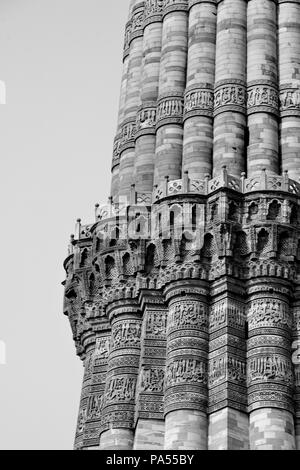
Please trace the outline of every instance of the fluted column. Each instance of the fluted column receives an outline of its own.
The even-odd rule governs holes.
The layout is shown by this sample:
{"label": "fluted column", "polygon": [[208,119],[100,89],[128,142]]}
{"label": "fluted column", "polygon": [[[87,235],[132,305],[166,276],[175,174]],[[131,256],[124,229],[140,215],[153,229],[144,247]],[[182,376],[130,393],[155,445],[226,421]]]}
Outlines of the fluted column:
{"label": "fluted column", "polygon": [[248,120],[249,136],[248,159],[248,176],[252,176],[265,168],[268,172],[279,174],[279,159],[278,150],[279,146],[278,105],[278,65],[277,42],[277,3],[273,0],[249,0],[248,5]]}
{"label": "fluted column", "polygon": [[270,278],[266,281],[258,278],[249,282],[249,305],[248,318],[249,332],[247,366],[248,399],[250,418],[250,450],[295,450],[295,436],[293,410],[293,391],[294,381],[291,354],[292,313],[289,305],[290,289],[289,283]]}
{"label": "fluted column", "polygon": [[82,389],[81,394],[79,411],[76,431],[74,447],[75,450],[81,450],[84,446],[84,435],[87,417],[88,413],[89,401],[90,394],[92,382],[93,364],[93,349],[87,352],[86,357],[84,361],[84,372]]}
{"label": "fluted column", "polygon": [[129,63],[129,57],[128,55],[124,58],[123,69],[122,80],[120,101],[119,120],[117,131],[117,134],[114,141],[113,154],[112,164],[111,187],[111,196],[115,202],[118,199],[120,187],[119,173],[120,169],[120,149],[121,141],[122,123],[124,119],[124,106],[126,95],[128,67]]}
{"label": "fluted column", "polygon": [[207,387],[208,373],[208,319],[207,286],[191,281],[173,283],[166,291],[166,296],[169,303],[169,311],[167,323],[167,357],[165,391],[165,450],[206,450],[208,445],[208,428],[207,409],[208,391]]}
{"label": "fluted column", "polygon": [[160,62],[162,42],[162,2],[154,2],[151,0],[145,0],[145,7],[143,49],[142,79],[141,82],[141,105],[139,109],[137,117],[136,142],[135,146],[136,150],[135,160],[134,177],[137,192],[142,193],[151,193],[153,189],[154,171],[156,140],[156,113],[159,82]]}
{"label": "fluted column", "polygon": [[167,175],[172,180],[181,178],[183,142],[183,117],[184,95],[186,80],[187,47],[188,39],[188,13],[187,15],[188,4],[188,0],[175,0],[173,1],[165,0],[163,12],[162,55],[160,69],[159,92],[157,115],[156,153],[155,162],[155,184],[162,183]]}
{"label": "fluted column", "polygon": [[130,44],[128,69],[127,76],[127,81],[126,98],[124,106],[124,117],[121,134],[120,145],[120,157],[119,184],[120,188],[119,192],[120,196],[129,198],[132,184],[134,184],[135,143],[136,125],[136,117],[140,104],[140,92],[142,69],[143,45],[144,4],[141,0],[136,0],[132,10],[132,16],[129,24]]}
{"label": "fluted column", "polygon": [[163,404],[164,396],[165,363],[166,359],[166,335],[167,309],[163,299],[156,290],[145,290],[141,294],[140,302],[143,312],[143,321],[141,343],[141,351],[139,377],[136,398],[136,422],[134,448],[136,450],[154,450],[163,449],[165,428],[164,417],[164,408]]}
{"label": "fluted column", "polygon": [[300,174],[300,5],[298,1],[293,1],[279,0],[279,8],[279,70],[280,104],[281,119],[280,128],[280,142],[282,161],[282,171],[288,170],[290,178],[298,181]]}
{"label": "fluted column", "polygon": [[295,405],[295,425],[296,445],[296,449],[300,451],[300,286],[297,286],[295,294],[295,301],[293,311],[293,351],[292,361],[294,366],[295,382],[295,391],[294,395]]}
{"label": "fluted column", "polygon": [[190,178],[195,179],[202,179],[208,174],[212,174],[213,130],[213,113],[215,69],[216,35],[216,1],[189,0],[189,40],[188,55],[187,80],[185,96],[184,119],[183,171],[188,171]]}
{"label": "fluted column", "polygon": [[120,180],[119,182],[120,159],[120,150],[122,129],[122,125],[125,118],[124,116],[126,100],[126,94],[128,78],[129,57],[130,47],[131,25],[131,19],[132,9],[135,3],[135,0],[131,0],[129,11],[129,15],[128,22],[125,29],[124,51],[123,58],[123,67],[121,85],[119,104],[119,108],[117,129],[116,136],[114,142],[112,164],[111,191],[111,196],[113,199],[113,201],[117,201],[119,196],[119,189]]}
{"label": "fluted column", "polygon": [[248,3],[244,0],[220,0],[218,4],[217,29],[216,66],[215,100],[214,141],[213,169],[215,177],[220,174],[223,166],[226,165],[229,173],[238,176],[245,170],[246,159],[245,154],[246,103],[246,70],[247,48],[246,43],[247,35],[246,31],[247,17],[246,10]]}
{"label": "fluted column", "polygon": [[103,331],[96,339],[95,349],[92,356],[92,375],[89,390],[89,397],[86,416],[86,420],[84,430],[84,438],[83,445],[85,449],[99,449],[100,436],[101,420],[106,378],[109,352],[110,348],[110,332],[107,328],[109,325],[102,323],[101,328]]}
{"label": "fluted column", "polygon": [[133,448],[134,438],[134,425],[135,397],[140,355],[141,319],[136,305],[130,300],[124,300],[111,305],[107,310],[112,326],[111,346],[108,361],[108,368],[104,398],[101,427],[100,450],[129,450]]}
{"label": "fluted column", "polygon": [[243,283],[237,279],[226,276],[212,283],[211,290],[211,303],[209,319],[210,328],[209,357],[209,450],[249,450],[249,422],[247,410],[246,361],[246,320]]}

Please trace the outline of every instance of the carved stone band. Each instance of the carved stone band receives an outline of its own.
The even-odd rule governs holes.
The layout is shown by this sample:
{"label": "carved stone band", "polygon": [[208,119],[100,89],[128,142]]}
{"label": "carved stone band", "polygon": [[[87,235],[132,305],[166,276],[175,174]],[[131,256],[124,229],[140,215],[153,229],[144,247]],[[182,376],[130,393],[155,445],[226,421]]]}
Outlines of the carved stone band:
{"label": "carved stone band", "polygon": [[280,100],[280,109],[281,117],[292,116],[300,116],[300,87],[298,88],[294,88],[290,87],[292,88],[281,89],[279,94]]}
{"label": "carved stone band", "polygon": [[214,114],[215,116],[223,112],[228,111],[233,111],[245,113],[246,109],[246,88],[244,85],[235,83],[228,83],[217,86],[215,90],[214,103]]}
{"label": "carved stone band", "polygon": [[132,27],[131,22],[128,22],[126,25],[125,30],[124,45],[123,60],[129,55],[130,51],[131,33]]}
{"label": "carved stone band", "polygon": [[211,117],[213,116],[214,102],[214,93],[212,89],[207,88],[203,87],[204,88],[197,88],[187,91],[185,95],[184,110],[184,120],[194,116],[206,116]]}
{"label": "carved stone band", "polygon": [[127,57],[130,51],[130,45],[133,39],[143,36],[144,24],[144,9],[143,5],[139,6],[133,11],[133,15],[130,21],[126,24],[125,31],[124,47],[123,60]]}
{"label": "carved stone band", "polygon": [[150,24],[155,22],[159,22],[162,21],[163,1],[164,0],[146,0],[145,4],[145,8],[144,27],[145,27]]}
{"label": "carved stone band", "polygon": [[253,84],[248,87],[248,94],[247,103],[248,115],[255,113],[264,112],[270,113],[278,115],[279,109],[279,95],[278,90],[275,86],[268,84]]}
{"label": "carved stone band", "polygon": [[[264,386],[264,384],[259,384],[258,389],[252,392],[249,392],[248,399],[248,412],[252,412],[254,410],[262,408],[273,408],[284,409],[294,414],[294,407],[290,396],[286,392],[286,386],[284,385],[281,390],[276,389],[270,384]],[[279,385],[276,386],[279,387]]]}
{"label": "carved stone band", "polygon": [[124,124],[121,131],[120,148],[120,154],[125,150],[130,148],[134,148],[135,144],[136,125],[136,121],[130,121],[126,123],[124,123]]}
{"label": "carved stone band", "polygon": [[246,384],[246,363],[245,359],[238,356],[224,354],[211,359],[209,365],[209,385],[210,389],[218,386],[229,380],[231,384],[232,383],[243,386]]}
{"label": "carved stone band", "polygon": [[135,139],[143,135],[155,134],[156,130],[156,124],[157,108],[156,103],[150,103],[146,104],[140,108],[137,115],[136,126],[136,132]]}
{"label": "carved stone band", "polygon": [[[118,319],[112,325],[112,331],[108,367],[107,378],[103,402],[103,416],[101,424],[102,431],[108,427],[125,427],[128,429],[132,428],[134,423],[134,409],[140,353],[141,339],[141,319],[128,318],[126,317],[120,320]],[[122,412],[116,415],[115,410],[121,407]],[[116,312],[121,314],[121,309]]]}
{"label": "carved stone band", "polygon": [[156,127],[157,129],[162,126],[168,124],[182,124],[183,120],[184,100],[183,98],[176,96],[172,96],[160,99],[158,103],[157,114],[157,123]]}
{"label": "carved stone band", "polygon": [[181,11],[188,11],[188,0],[164,0],[163,7],[163,17],[172,12]]}
{"label": "carved stone band", "polygon": [[121,141],[121,137],[122,136],[118,135],[115,137],[113,151],[112,165],[112,169],[118,165],[119,165],[120,161],[120,155]]}
{"label": "carved stone band", "polygon": [[130,41],[131,41],[136,38],[139,37],[143,36],[144,22],[144,5],[143,4],[137,6],[135,10],[134,8],[133,15],[131,21],[131,26],[132,24],[131,31],[131,36]]}

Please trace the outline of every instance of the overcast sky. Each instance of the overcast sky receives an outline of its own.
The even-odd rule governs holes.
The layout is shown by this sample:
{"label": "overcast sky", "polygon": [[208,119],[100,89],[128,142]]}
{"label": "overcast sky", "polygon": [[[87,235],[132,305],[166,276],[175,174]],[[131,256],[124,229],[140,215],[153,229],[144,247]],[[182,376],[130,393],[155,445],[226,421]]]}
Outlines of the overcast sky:
{"label": "overcast sky", "polygon": [[73,232],[76,218],[81,217],[85,223],[93,221],[95,203],[106,201],[109,192],[111,156],[116,125],[121,76],[124,27],[127,17],[129,0],[0,0],[0,80],[5,81],[7,90],[6,105],[0,105],[1,211],[1,289],[0,342],[5,341],[7,353],[7,365],[0,365],[0,449],[72,449],[79,403],[83,367],[75,352],[68,322],[62,313],[63,288],[60,283],[64,280],[63,261],[66,256],[69,236]]}

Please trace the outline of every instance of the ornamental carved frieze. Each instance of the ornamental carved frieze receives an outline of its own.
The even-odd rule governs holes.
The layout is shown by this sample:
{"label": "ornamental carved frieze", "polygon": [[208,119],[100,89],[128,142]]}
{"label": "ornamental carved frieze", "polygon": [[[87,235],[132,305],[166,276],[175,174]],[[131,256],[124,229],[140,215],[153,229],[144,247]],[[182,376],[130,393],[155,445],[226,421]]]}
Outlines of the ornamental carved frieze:
{"label": "ornamental carved frieze", "polygon": [[91,301],[86,301],[83,306],[84,308],[84,314],[86,319],[88,319],[95,318],[98,314],[99,310],[99,306],[93,302]]}
{"label": "ornamental carved frieze", "polygon": [[131,21],[126,24],[125,32],[124,45],[124,58],[129,54],[131,37],[132,25]]}
{"label": "ornamental carved frieze", "polygon": [[108,337],[97,338],[96,341],[96,345],[94,353],[94,358],[95,362],[97,359],[107,359],[109,355],[110,349],[110,337],[106,336]]}
{"label": "ornamental carved frieze", "polygon": [[270,381],[272,382],[276,381],[283,382],[290,386],[294,385],[293,384],[293,379],[294,379],[291,361],[287,358],[283,356],[275,354],[271,354],[267,355],[263,354],[260,354],[255,357],[253,357],[248,360],[247,371],[247,377],[248,385],[250,386],[254,385],[258,382],[266,382]]}
{"label": "ornamental carved frieze", "polygon": [[157,111],[156,104],[152,103],[154,104],[146,105],[145,105],[138,111],[136,123],[136,133],[135,138],[136,138],[145,133],[147,134],[151,133],[155,134],[156,123],[156,119]]}
{"label": "ornamental carved frieze", "polygon": [[164,4],[164,0],[145,0],[145,17],[147,17],[150,15],[155,14],[162,11]]}
{"label": "ornamental carved frieze", "polygon": [[166,338],[167,316],[165,312],[151,312],[147,314],[146,327],[146,336],[150,338],[157,339],[164,339]]}
{"label": "ornamental carved frieze", "polygon": [[133,415],[132,411],[123,410],[119,409],[121,410],[112,411],[104,413],[101,418],[101,423],[100,432],[110,428],[125,428],[129,429],[133,428],[134,423],[133,422]]}
{"label": "ornamental carved frieze", "polygon": [[279,390],[280,385],[276,383],[275,388],[272,388],[272,384],[268,383],[268,389],[263,389],[259,390],[249,393],[248,400],[249,407],[249,411],[263,407],[273,406],[287,410],[294,413],[294,407],[289,393],[286,392],[286,385],[282,386],[284,390]]}
{"label": "ornamental carved frieze", "polygon": [[206,385],[207,383],[208,374],[207,365],[206,361],[203,361],[195,359],[183,359],[181,360],[176,360],[168,364],[166,368],[166,387],[169,387],[182,384],[197,384]]}
{"label": "ornamental carved frieze", "polygon": [[248,115],[257,112],[268,112],[273,114],[278,115],[279,105],[279,98],[278,89],[272,85],[268,84],[253,84],[248,87],[248,96],[247,101]]}
{"label": "ornamental carved frieze", "polygon": [[88,420],[96,420],[100,418],[101,416],[102,409],[103,405],[103,395],[101,394],[91,395],[89,402],[89,404],[87,416]]}
{"label": "ornamental carved frieze", "polygon": [[234,383],[241,385],[246,385],[246,361],[241,359],[231,356],[224,355],[216,358],[210,361],[209,366],[209,386],[213,387],[217,386],[227,380]]}
{"label": "ornamental carved frieze", "polygon": [[290,353],[291,345],[290,339],[287,337],[275,335],[268,334],[266,335],[257,335],[251,338],[249,338],[247,345],[249,353],[258,348],[268,347],[279,348],[285,349],[288,353]]}
{"label": "ornamental carved frieze", "polygon": [[162,393],[164,389],[165,369],[161,367],[152,367],[150,368],[144,367],[141,372],[139,390],[139,392],[144,393]]}
{"label": "ornamental carved frieze", "polygon": [[293,332],[295,337],[300,336],[300,309],[299,307],[294,309],[293,318]]}
{"label": "ornamental carved frieze", "polygon": [[143,26],[144,15],[144,11],[143,10],[139,8],[138,11],[134,12],[132,19],[132,33],[142,28]]}
{"label": "ornamental carved frieze", "polygon": [[144,7],[142,4],[133,10],[132,18],[130,20],[126,25],[125,31],[124,48],[124,58],[127,57],[130,51],[130,45],[133,39],[143,36],[144,18]]}
{"label": "ornamental carved frieze", "polygon": [[119,149],[120,153],[125,150],[129,148],[134,148],[135,144],[136,125],[136,121],[129,121],[124,124],[121,131],[120,142],[120,147]]}
{"label": "ornamental carved frieze", "polygon": [[171,305],[169,312],[168,323],[168,333],[174,330],[179,329],[200,329],[205,332],[208,331],[208,308],[206,304],[195,301],[191,301],[187,302],[179,302]]}
{"label": "ornamental carved frieze", "polygon": [[184,391],[180,392],[176,392],[176,393],[172,390],[170,394],[168,393],[166,394],[164,402],[164,410],[165,414],[174,410],[190,409],[194,410],[196,409],[200,411],[207,412],[207,397],[206,393],[196,392],[189,391],[188,393]]}
{"label": "ornamental carved frieze", "polygon": [[120,161],[121,147],[121,137],[119,136],[117,136],[114,141],[113,153],[112,164],[112,168],[113,168],[118,165],[119,165]]}
{"label": "ornamental carved frieze", "polygon": [[214,97],[214,112],[215,116],[222,112],[229,110],[234,111],[245,112],[246,106],[246,88],[244,84],[238,83],[225,83],[216,86]]}
{"label": "ornamental carved frieze", "polygon": [[163,11],[164,15],[174,11],[188,11],[188,0],[163,0]]}
{"label": "ornamental carved frieze", "polygon": [[157,22],[162,20],[162,16],[163,6],[164,1],[162,0],[147,0],[145,1],[144,20],[144,28],[148,25],[153,22]]}
{"label": "ornamental carved frieze", "polygon": [[108,383],[107,387],[105,391],[105,405],[108,405],[112,403],[119,402],[129,402],[133,400],[135,396],[136,382],[136,377],[117,376],[112,378]]}
{"label": "ornamental carved frieze", "polygon": [[174,96],[170,96],[165,98],[161,98],[158,103],[157,112],[157,125],[156,123],[157,128],[165,124],[173,123],[177,124],[181,124],[183,119],[184,101],[182,97]]}
{"label": "ornamental carved frieze", "polygon": [[148,419],[151,418],[157,418],[161,419],[163,418],[164,406],[162,400],[157,400],[157,396],[151,397],[147,396],[147,400],[144,400],[140,402],[139,407],[139,414],[141,418],[144,417]]}
{"label": "ornamental carved frieze", "polygon": [[234,328],[243,330],[245,326],[246,318],[246,309],[245,304],[229,299],[225,299],[212,305],[210,312],[210,331],[211,333],[225,327],[229,326]]}
{"label": "ornamental carved frieze", "polygon": [[249,329],[252,330],[257,328],[266,327],[282,328],[291,330],[292,326],[292,317],[290,309],[288,305],[284,302],[280,300],[273,298],[263,298],[251,302],[251,305],[249,310],[248,317]]}
{"label": "ornamental carved frieze", "polygon": [[204,88],[206,87],[200,88],[201,87],[190,90],[185,93],[184,110],[184,119],[194,116],[207,116],[212,117],[214,109],[214,93],[212,89]]}
{"label": "ornamental carved frieze", "polygon": [[281,115],[282,117],[289,116],[293,115],[300,116],[300,92],[299,88],[289,88],[287,89],[282,89],[280,92],[280,109]]}
{"label": "ornamental carved frieze", "polygon": [[85,422],[87,417],[87,409],[81,409],[79,412],[78,420],[77,425],[77,434],[79,434],[83,433],[84,429]]}
{"label": "ornamental carved frieze", "polygon": [[119,348],[138,347],[140,346],[141,328],[141,323],[138,321],[133,321],[127,320],[129,321],[124,321],[114,325],[112,332],[111,349],[113,350]]}

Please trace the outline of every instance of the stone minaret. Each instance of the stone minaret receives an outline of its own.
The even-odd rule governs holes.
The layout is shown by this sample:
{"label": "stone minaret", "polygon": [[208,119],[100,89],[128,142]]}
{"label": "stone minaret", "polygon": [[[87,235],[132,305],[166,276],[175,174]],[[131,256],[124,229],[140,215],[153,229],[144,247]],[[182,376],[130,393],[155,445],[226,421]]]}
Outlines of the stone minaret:
{"label": "stone minaret", "polygon": [[85,226],[78,220],[65,263],[66,272],[64,313],[69,317],[78,354],[84,363],[84,375],[75,445],[75,449],[235,449],[300,449],[300,183],[300,2],[295,0],[131,0],[126,30],[119,116],[113,155],[111,194],[107,205],[96,205],[94,222]]}

